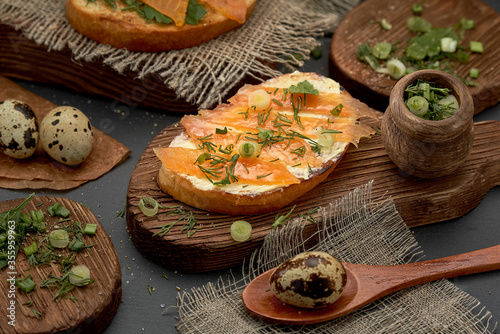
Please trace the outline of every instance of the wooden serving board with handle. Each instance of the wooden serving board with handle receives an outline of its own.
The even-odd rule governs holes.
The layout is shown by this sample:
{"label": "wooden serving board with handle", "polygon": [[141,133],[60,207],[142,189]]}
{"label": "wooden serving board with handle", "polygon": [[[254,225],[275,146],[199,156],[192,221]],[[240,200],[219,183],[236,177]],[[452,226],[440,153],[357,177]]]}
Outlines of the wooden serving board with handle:
{"label": "wooden serving board with handle", "polygon": [[[99,60],[88,61],[84,60],[75,61],[69,48],[58,51],[49,51],[45,46],[37,44],[9,25],[0,23],[0,76],[60,85],[79,92],[88,93],[113,99],[112,107],[128,112],[141,106],[151,107],[170,112],[182,114],[196,113],[199,107],[180,97],[164,83],[160,77],[150,73],[140,80],[137,73],[127,70],[121,73]],[[240,83],[257,83],[256,79],[250,76],[245,76]],[[227,92],[226,97],[230,97],[237,91],[236,87]]]}
{"label": "wooden serving board with handle", "polygon": [[[475,24],[474,28],[466,32],[463,45],[468,47],[471,40],[482,41],[484,48],[484,54],[471,54],[468,63],[459,64],[453,69],[460,76],[469,80],[468,75],[471,68],[478,68],[480,73],[479,77],[476,81],[478,86],[470,88],[474,101],[476,114],[500,101],[500,66],[497,66],[500,41],[500,14],[491,7],[480,0],[441,0],[417,1],[382,0],[367,0],[345,15],[337,27],[331,41],[329,70],[330,76],[340,83],[354,96],[379,110],[383,110],[387,107],[390,93],[396,81],[387,75],[377,73],[367,64],[357,60],[357,47],[364,42],[372,46],[378,42],[386,41],[391,43],[399,41],[398,48],[405,48],[408,44],[408,38],[414,35],[407,29],[407,21],[412,15],[411,6],[416,3],[423,3],[424,8],[421,16],[428,21],[435,27],[448,27],[459,23],[462,17],[474,20]],[[384,30],[375,22],[380,22],[384,18],[392,24],[392,30]]]}
{"label": "wooden serving board with handle", "polygon": [[[410,227],[444,221],[462,216],[478,205],[488,190],[500,184],[500,121],[487,121],[475,124],[475,141],[470,155],[461,167],[451,175],[435,179],[422,179],[406,175],[399,170],[386,154],[380,134],[362,140],[358,148],[351,146],[341,162],[325,181],[298,200],[277,212],[254,216],[233,216],[207,212],[190,207],[173,199],[159,189],[155,179],[162,164],[152,151],[154,147],[167,146],[175,136],[181,132],[182,126],[175,124],[166,128],[152,140],[139,160],[130,178],[127,200],[127,222],[129,231],[136,246],[144,255],[167,268],[188,273],[205,272],[240,265],[262,242],[277,214],[287,214],[295,204],[292,217],[310,212],[319,206],[326,205],[340,199],[351,191],[372,181],[372,199],[391,196],[400,215]],[[250,240],[242,243],[234,242],[230,235],[230,224],[241,219],[249,221],[254,228]],[[163,206],[157,215],[148,217],[141,212],[138,206],[141,197],[153,197]],[[197,232],[189,236],[185,228],[186,222],[180,219],[186,213],[192,213],[197,221],[192,230]],[[318,229],[316,224],[308,222],[303,232],[308,236]],[[166,226],[174,224],[164,236],[154,235],[161,230],[157,226]],[[170,213],[178,206],[183,206],[184,214]],[[370,125],[379,126],[379,121],[371,121]]]}
{"label": "wooden serving board with handle", "polygon": [[[33,236],[29,236],[21,246],[15,263],[16,267],[16,279],[31,275],[37,286],[33,291],[27,294],[18,289],[13,293],[10,288],[10,284],[7,280],[14,275],[10,267],[0,272],[0,306],[2,310],[1,333],[20,333],[24,334],[69,332],[74,333],[100,333],[110,324],[118,309],[121,299],[122,291],[120,263],[114,247],[107,233],[90,209],[69,199],[54,197],[34,197],[27,205],[23,211],[28,214],[30,210],[41,209],[45,216],[47,231],[51,231],[55,225],[63,226],[72,222],[81,222],[83,226],[88,223],[98,224],[97,231],[94,236],[84,236],[85,245],[93,244],[92,248],[85,249],[77,254],[74,264],[85,264],[90,270],[94,283],[87,286],[76,288],[66,295],[77,299],[63,298],[58,302],[52,299],[58,288],[40,288],[40,282],[51,274],[61,276],[61,265],[55,264],[33,267],[29,262],[22,248],[31,245]],[[59,223],[60,217],[51,217],[47,212],[46,208],[58,201],[70,211],[69,222]],[[0,212],[4,212],[12,209],[21,203],[24,199],[18,199],[0,202]],[[14,302],[15,326],[6,323],[12,320],[6,317],[6,310]],[[37,318],[33,310],[40,313]],[[32,305],[28,304],[33,301]]]}
{"label": "wooden serving board with handle", "polygon": [[49,51],[45,46],[37,44],[9,26],[0,22],[0,76],[60,85],[77,91],[106,97],[114,100],[113,107],[128,111],[139,106],[145,106],[168,110],[172,112],[187,113],[194,113],[198,108],[183,99],[177,97],[174,91],[170,89],[157,77],[150,75],[143,79],[136,78],[136,74],[129,72],[121,74],[109,66],[98,60],[88,62],[83,60],[76,62],[72,59],[71,51],[67,48],[61,51]]}

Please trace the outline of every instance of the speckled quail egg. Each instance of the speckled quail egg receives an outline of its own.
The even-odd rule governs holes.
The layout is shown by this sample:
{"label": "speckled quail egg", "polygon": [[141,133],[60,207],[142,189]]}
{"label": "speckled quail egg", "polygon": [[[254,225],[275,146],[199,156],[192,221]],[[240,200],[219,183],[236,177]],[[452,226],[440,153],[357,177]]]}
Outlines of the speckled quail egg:
{"label": "speckled quail egg", "polygon": [[347,281],[347,276],[343,265],[336,258],[325,252],[312,251],[302,253],[283,263],[276,268],[270,277],[269,281],[271,290],[277,298],[286,303],[292,305],[305,308],[319,308],[327,306],[335,302],[341,295]]}
{"label": "speckled quail egg", "polygon": [[0,102],[0,151],[11,157],[19,159],[24,159],[30,157],[35,153],[39,138],[39,134],[37,120],[33,111],[26,103],[12,99]]}
{"label": "speckled quail egg", "polygon": [[91,152],[93,143],[93,132],[91,124],[88,118],[83,112],[76,108],[68,106],[60,106],[47,113],[40,123],[40,139],[44,149],[52,158],[61,163],[67,165],[76,165],[80,164],[88,157]]}

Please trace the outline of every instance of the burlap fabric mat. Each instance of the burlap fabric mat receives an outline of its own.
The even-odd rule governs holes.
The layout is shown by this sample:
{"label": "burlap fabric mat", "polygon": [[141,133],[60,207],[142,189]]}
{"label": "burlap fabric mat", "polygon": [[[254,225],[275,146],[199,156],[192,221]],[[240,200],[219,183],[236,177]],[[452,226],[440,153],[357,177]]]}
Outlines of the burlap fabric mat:
{"label": "burlap fabric mat", "polygon": [[305,60],[309,59],[309,53],[318,43],[317,38],[334,29],[342,16],[358,4],[361,0],[259,0],[252,17],[240,28],[225,34],[214,40],[197,47],[176,51],[157,53],[131,52],[96,43],[77,33],[68,23],[65,17],[64,0],[45,1],[41,0],[22,1],[16,0],[0,0],[0,21],[22,31],[25,36],[39,44],[47,46],[48,51],[57,51],[66,48],[71,49],[74,61],[102,61],[105,65],[110,66],[120,73],[129,70],[140,79],[150,75],[161,78],[166,86],[174,91],[176,95],[201,108],[208,108],[222,102],[221,99],[244,78],[252,77],[259,80],[283,74],[275,68],[281,67],[284,72],[288,66],[303,64],[292,55],[298,54]]}
{"label": "burlap fabric mat", "polygon": [[179,294],[178,301],[180,319],[176,328],[182,333],[216,333],[220,334],[263,333],[354,333],[359,334],[390,333],[407,334],[426,333],[492,333],[496,331],[496,323],[490,323],[491,313],[481,306],[479,301],[458,288],[447,279],[403,290],[372,303],[353,313],[331,321],[315,325],[297,326],[272,325],[252,317],[246,312],[241,299],[241,293],[245,285],[252,279],[267,270],[273,268],[294,255],[307,250],[318,250],[328,252],[344,262],[384,265],[400,264],[422,260],[424,254],[399,214],[390,198],[371,200],[371,183],[354,191],[337,202],[322,210],[320,214],[324,225],[315,233],[320,242],[311,249],[306,249],[306,242],[302,233],[304,221],[300,220],[291,221],[286,227],[273,230],[266,236],[263,246],[254,253],[244,271],[242,280],[221,278],[216,282]]}
{"label": "burlap fabric mat", "polygon": [[[46,46],[50,53],[69,48],[75,61],[100,61],[120,72],[130,70],[140,78],[153,74],[163,79],[166,85],[187,101],[205,108],[221,102],[221,98],[242,79],[248,76],[259,79],[281,75],[276,65],[292,66],[302,64],[292,56],[298,53],[307,61],[311,49],[318,45],[317,38],[334,29],[341,17],[361,0],[260,0],[252,17],[242,28],[226,34],[201,46],[184,50],[159,53],[133,53],[93,42],[75,32],[67,22],[64,15],[64,0],[41,1],[0,0],[0,21],[22,31],[27,38]],[[179,321],[176,328],[182,333],[215,333],[219,334],[262,333],[461,333],[493,333],[497,325],[490,323],[491,313],[480,306],[479,301],[461,290],[447,280],[430,283],[396,293],[377,301],[354,313],[322,324],[303,326],[270,325],[247,315],[241,300],[241,293],[246,283],[261,273],[276,266],[296,254],[306,250],[307,241],[302,236],[303,220],[289,222],[286,227],[271,231],[260,248],[245,267],[242,280],[222,279],[179,295]],[[370,196],[371,184],[354,191],[340,201],[321,210],[323,225],[317,233],[320,241],[314,249],[329,252],[342,261],[372,264],[398,264],[421,260],[423,253],[399,215],[390,199],[372,201]]]}

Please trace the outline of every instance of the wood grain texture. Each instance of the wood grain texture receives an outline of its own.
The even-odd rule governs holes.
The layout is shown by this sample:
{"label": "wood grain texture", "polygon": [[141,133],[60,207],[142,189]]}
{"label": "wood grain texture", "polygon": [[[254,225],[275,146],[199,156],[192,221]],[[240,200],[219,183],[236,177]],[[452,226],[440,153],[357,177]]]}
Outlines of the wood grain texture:
{"label": "wood grain texture", "polygon": [[[58,201],[70,210],[71,221],[79,221],[84,225],[88,223],[98,224],[97,232],[95,236],[84,237],[86,244],[94,244],[92,248],[81,251],[77,256],[74,264],[84,264],[91,270],[91,276],[96,282],[84,287],[76,288],[67,295],[77,297],[74,302],[68,298],[64,298],[59,302],[53,301],[53,296],[57,292],[57,288],[40,288],[40,282],[51,273],[57,276],[61,276],[60,265],[53,264],[44,266],[33,267],[27,263],[27,258],[21,248],[16,261],[17,279],[31,274],[37,286],[31,293],[27,294],[19,290],[16,291],[14,299],[8,297],[9,285],[7,280],[10,275],[8,269],[0,273],[0,306],[2,310],[1,333],[20,333],[25,334],[66,332],[79,333],[98,333],[102,331],[109,325],[117,311],[121,300],[122,289],[120,264],[114,247],[107,233],[90,209],[68,199],[53,197],[34,197],[23,211],[42,209],[45,215],[45,220],[49,231],[56,224],[62,225],[67,223],[56,223],[60,218],[51,218],[45,208]],[[6,324],[8,320],[5,311],[12,300],[15,301],[15,327]],[[0,213],[9,210],[21,203],[23,199],[0,202]],[[35,316],[32,309],[42,313],[38,320]],[[31,244],[32,236],[27,238],[23,246]],[[30,299],[34,301],[32,306],[25,305]]]}
{"label": "wood grain texture", "polygon": [[[402,41],[398,46],[402,48],[407,46],[407,37],[411,36],[406,24],[408,18],[412,16],[411,6],[415,2],[394,0],[367,0],[347,14],[338,25],[332,38],[329,59],[329,71],[332,78],[339,82],[354,96],[379,110],[385,110],[388,105],[390,93],[396,81],[386,75],[375,73],[368,65],[357,60],[356,55],[357,48],[361,43],[366,42],[373,46],[377,42],[386,41],[391,42]],[[478,68],[480,72],[476,87],[470,87],[474,102],[476,114],[500,101],[500,66],[498,66],[498,54],[500,50],[500,14],[480,0],[431,0],[425,2],[422,17],[426,19],[436,27],[446,27],[459,23],[462,17],[475,20],[475,28],[467,32],[463,44],[467,46],[471,40],[482,41],[485,50],[483,54],[471,54],[469,62],[455,66],[456,73],[462,77],[467,78],[470,68]],[[388,31],[382,30],[379,25],[373,23],[382,19],[386,18],[394,27]]]}
{"label": "wood grain texture", "polygon": [[0,75],[8,77],[40,82],[56,84],[81,92],[103,96],[114,100],[112,107],[127,111],[142,106],[157,108],[182,113],[196,113],[197,107],[180,98],[158,78],[154,76],[149,76],[144,79],[138,79],[136,74],[128,71],[122,74],[99,61],[87,62],[83,60],[75,61],[69,49],[65,49],[61,51],[48,51],[46,47],[39,45],[25,37],[11,27],[0,22]]}
{"label": "wood grain texture", "polygon": [[[140,80],[137,73],[127,70],[121,74],[99,60],[88,62],[84,60],[75,60],[68,48],[58,51],[49,51],[44,45],[39,45],[27,38],[10,26],[0,23],[0,76],[60,85],[76,91],[106,97],[114,100],[110,108],[117,108],[127,113],[140,106],[155,108],[173,113],[186,114],[197,113],[198,106],[188,102],[184,99],[177,97],[176,93],[165,84],[162,79],[154,75],[148,75]],[[236,85],[225,96],[221,96],[222,101],[235,94],[240,85]],[[250,75],[242,79],[241,83],[256,83],[259,81]]]}
{"label": "wood grain texture", "polygon": [[[168,195],[160,191],[155,179],[162,164],[153,153],[153,147],[166,146],[183,129],[178,123],[164,129],[149,145],[139,160],[130,178],[127,199],[127,225],[132,238],[139,251],[156,262],[170,269],[185,272],[205,272],[239,265],[259,246],[270,229],[277,212],[254,216],[234,216],[211,213],[193,208],[176,201]],[[362,139],[359,148],[351,147],[340,163],[324,182],[293,203],[282,209],[280,213],[285,214],[296,204],[294,214],[305,214],[320,205],[326,205],[373,180],[372,199],[391,196],[401,216],[410,227],[438,222],[460,217],[478,205],[488,190],[500,184],[500,121],[475,123],[475,141],[471,152],[465,163],[451,175],[436,179],[423,179],[410,176],[398,170],[385,151],[380,134],[368,139]],[[157,216],[147,217],[137,208],[141,197],[153,197],[161,204],[169,207],[183,205],[186,211],[191,211],[198,221],[196,233],[188,238],[186,231],[182,231],[185,222],[178,222],[162,237],[154,234],[160,230],[157,226],[174,223],[181,215],[163,215],[169,209],[161,209]],[[254,228],[250,240],[239,244],[231,239],[229,229],[232,222],[241,219],[248,220]],[[308,236],[318,229],[313,223],[308,223],[304,232]],[[370,125],[381,125],[376,122]]]}
{"label": "wood grain texture", "polygon": [[336,302],[323,308],[315,309],[307,309],[295,307],[284,303],[277,299],[269,289],[269,280],[274,269],[265,272],[249,283],[242,293],[242,297],[246,310],[251,314],[267,322],[294,325],[311,324],[331,320],[354,311],[378,299],[400,290],[422,284],[442,279],[491,271],[500,269],[500,245],[470,252],[427,261],[398,265],[368,265],[348,263],[343,263],[347,276],[347,283],[341,296]]}

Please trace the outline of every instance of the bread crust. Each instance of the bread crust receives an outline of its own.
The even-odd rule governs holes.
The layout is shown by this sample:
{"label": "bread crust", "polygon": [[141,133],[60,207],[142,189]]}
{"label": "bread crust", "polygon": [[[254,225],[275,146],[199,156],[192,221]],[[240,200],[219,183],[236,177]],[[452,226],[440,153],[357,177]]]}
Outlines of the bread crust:
{"label": "bread crust", "polygon": [[[156,52],[188,48],[202,44],[240,26],[238,22],[227,18],[206,5],[207,15],[196,25],[185,25],[179,28],[174,24],[166,24],[149,23],[134,12],[120,10],[123,5],[119,2],[119,6],[116,11],[99,1],[97,4],[89,3],[85,0],[66,0],[66,17],[71,26],[77,31],[90,39],[103,44],[107,44],[117,48],[124,48],[131,51],[150,52]],[[247,0],[247,19],[252,15],[257,0]]]}
{"label": "bread crust", "polygon": [[222,189],[204,190],[197,188],[185,177],[173,171],[168,169],[163,164],[159,171],[157,181],[158,185],[163,192],[167,193],[179,201],[200,209],[221,213],[235,215],[253,215],[272,212],[279,209],[295,200],[325,180],[341,160],[342,156],[346,153],[349,146],[347,144],[345,150],[341,153],[333,160],[329,161],[321,170],[316,172],[311,178],[289,186],[262,193],[252,194],[243,194],[239,195],[226,192]]}

